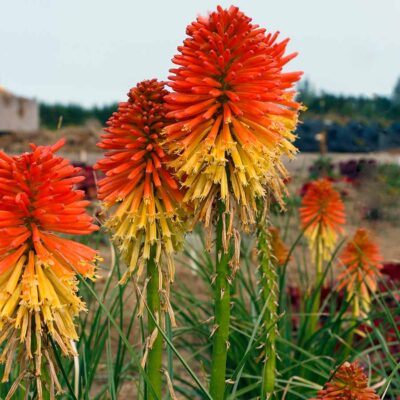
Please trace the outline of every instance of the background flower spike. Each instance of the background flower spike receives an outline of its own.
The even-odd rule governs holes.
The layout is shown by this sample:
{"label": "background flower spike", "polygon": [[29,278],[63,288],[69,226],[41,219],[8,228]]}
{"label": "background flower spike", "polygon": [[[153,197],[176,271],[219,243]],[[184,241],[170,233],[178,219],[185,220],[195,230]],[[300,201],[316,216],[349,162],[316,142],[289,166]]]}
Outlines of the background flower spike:
{"label": "background flower spike", "polygon": [[379,400],[380,398],[376,393],[374,389],[368,387],[368,379],[362,368],[357,361],[352,363],[345,362],[335,371],[331,380],[325,384],[323,390],[319,391],[316,399],[310,399],[313,400],[340,400],[338,399],[347,400]]}
{"label": "background flower spike", "polygon": [[346,220],[345,213],[345,208],[339,192],[334,189],[331,182],[326,177],[313,182],[309,185],[301,203],[300,212],[301,225],[308,240],[312,258],[315,264],[315,287],[316,293],[313,299],[312,310],[306,335],[307,337],[315,332],[318,323],[321,299],[321,291],[324,282],[323,265],[324,260],[329,260],[335,247],[339,235],[343,230],[343,226]]}
{"label": "background flower spike", "polygon": [[368,230],[364,228],[358,228],[353,237],[347,244],[340,255],[340,263],[344,269],[337,278],[338,282],[338,286],[337,290],[345,289],[349,301],[352,297],[357,309],[354,316],[358,317],[369,312],[371,303],[371,294],[377,290],[379,278],[382,276],[381,271],[383,258],[377,245],[372,238]]}

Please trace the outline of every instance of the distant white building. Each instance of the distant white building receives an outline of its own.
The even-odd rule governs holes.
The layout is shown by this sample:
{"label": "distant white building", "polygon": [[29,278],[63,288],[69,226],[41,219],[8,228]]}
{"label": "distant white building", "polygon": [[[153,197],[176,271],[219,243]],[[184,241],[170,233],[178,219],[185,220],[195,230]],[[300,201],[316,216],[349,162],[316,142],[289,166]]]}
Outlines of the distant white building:
{"label": "distant white building", "polygon": [[36,100],[17,96],[9,92],[0,86],[0,132],[34,131],[39,129],[39,106]]}

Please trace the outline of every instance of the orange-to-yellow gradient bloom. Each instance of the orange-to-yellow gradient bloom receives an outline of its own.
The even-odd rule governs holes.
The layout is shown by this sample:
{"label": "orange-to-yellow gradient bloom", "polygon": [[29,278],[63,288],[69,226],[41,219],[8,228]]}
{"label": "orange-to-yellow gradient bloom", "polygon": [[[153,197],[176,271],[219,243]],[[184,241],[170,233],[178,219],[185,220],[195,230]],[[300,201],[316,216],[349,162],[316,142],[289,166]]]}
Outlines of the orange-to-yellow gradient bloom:
{"label": "orange-to-yellow gradient bloom", "polygon": [[326,383],[323,390],[321,390],[315,400],[380,400],[374,389],[368,387],[368,379],[362,368],[361,368],[357,362],[350,363],[345,361],[337,370],[334,374],[330,382]]}
{"label": "orange-to-yellow gradient bloom", "polygon": [[308,188],[302,200],[300,211],[301,224],[309,240],[310,246],[313,252],[318,251],[321,256],[325,259],[329,258],[337,242],[338,234],[342,232],[342,227],[345,222],[345,208],[340,195],[333,187],[331,182],[326,179],[321,179],[311,183]]}
{"label": "orange-to-yellow gradient bloom", "polygon": [[77,295],[77,272],[85,277],[94,278],[95,250],[74,241],[58,236],[58,234],[89,234],[97,229],[84,208],[90,204],[84,200],[84,191],[74,190],[74,186],[83,180],[83,176],[77,176],[80,169],[72,166],[69,161],[53,154],[65,143],[61,141],[52,146],[39,146],[31,145],[32,151],[12,158],[0,151],[0,344],[4,345],[0,360],[5,366],[3,381],[7,381],[14,361],[21,363],[21,379],[28,370],[37,376],[39,397],[41,396],[41,384],[40,379],[42,359],[47,364],[47,368],[54,384],[60,388],[55,374],[49,335],[65,355],[76,355],[72,342],[79,339],[72,320],[80,311],[85,309],[85,305]]}
{"label": "orange-to-yellow gradient bloom", "polygon": [[360,307],[365,311],[369,310],[371,299],[370,292],[376,292],[378,280],[381,274],[380,270],[382,267],[382,257],[378,246],[371,238],[367,229],[359,228],[343,250],[340,256],[340,262],[344,268],[342,272],[338,277],[338,290],[345,289],[347,293],[348,298],[355,297],[359,302]]}
{"label": "orange-to-yellow gradient bloom", "polygon": [[289,256],[289,251],[286,245],[283,241],[281,237],[279,228],[273,227],[269,227],[270,240],[271,252],[275,259],[278,266],[284,265],[287,260],[288,254]]}
{"label": "orange-to-yellow gradient bloom", "polygon": [[211,214],[210,210],[214,201],[220,198],[224,201],[228,212],[232,212],[235,205],[244,225],[254,223],[256,209],[255,198],[264,196],[266,191],[271,192],[280,200],[283,187],[281,179],[286,173],[280,159],[282,155],[292,156],[297,150],[292,144],[295,138],[292,133],[296,126],[300,104],[294,100],[295,93],[293,87],[301,76],[301,72],[284,73],[283,68],[297,53],[285,55],[288,39],[278,42],[278,33],[268,33],[257,25],[237,8],[232,6],[228,9],[220,8],[205,17],[198,17],[186,30],[188,37],[178,49],[179,53],[172,60],[178,67],[170,70],[169,85],[173,91],[166,96],[169,111],[167,116],[177,121],[165,129],[166,142],[170,153],[177,153],[177,158],[170,163],[187,189],[183,201],[193,203],[197,213],[196,217],[209,225]]}
{"label": "orange-to-yellow gradient bloom", "polygon": [[162,82],[155,80],[148,80],[140,83],[129,92],[127,101],[119,104],[118,111],[114,112],[107,123],[106,134],[102,135],[102,140],[97,146],[107,151],[104,158],[97,163],[95,168],[104,172],[106,176],[99,181],[98,195],[107,208],[111,208],[106,225],[113,233],[113,238],[118,244],[128,263],[128,270],[123,279],[124,282],[134,272],[138,280],[141,276],[146,262],[149,258],[152,246],[156,246],[156,262],[166,260],[168,281],[173,279],[174,269],[172,254],[182,240],[183,228],[179,206],[183,196],[178,183],[166,165],[168,158],[160,143],[160,133],[168,122],[163,98],[167,93]]}

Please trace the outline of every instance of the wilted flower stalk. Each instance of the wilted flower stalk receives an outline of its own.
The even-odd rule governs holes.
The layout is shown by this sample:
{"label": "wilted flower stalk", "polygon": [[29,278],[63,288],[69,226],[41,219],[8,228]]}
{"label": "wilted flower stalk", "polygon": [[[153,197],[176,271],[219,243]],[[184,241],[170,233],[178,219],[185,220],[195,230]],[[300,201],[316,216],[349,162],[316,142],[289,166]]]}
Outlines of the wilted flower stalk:
{"label": "wilted flower stalk", "polygon": [[[166,145],[170,153],[176,153],[177,157],[170,163],[187,191],[182,201],[193,204],[196,220],[202,221],[209,230],[214,222],[217,226],[216,250],[215,303],[214,336],[210,391],[214,400],[222,399],[224,394],[227,351],[229,343],[230,284],[238,265],[238,259],[231,254],[239,255],[239,235],[235,227],[238,219],[245,230],[255,225],[257,209],[256,199],[266,196],[266,186],[281,203],[284,187],[282,179],[287,175],[280,159],[282,155],[293,156],[297,149],[292,144],[300,104],[294,100],[295,92],[291,89],[300,76],[301,72],[283,73],[282,69],[296,54],[284,55],[288,40],[277,42],[278,33],[266,35],[266,30],[251,23],[251,19],[233,6],[228,9],[219,8],[205,17],[200,17],[187,27],[187,38],[172,61],[179,67],[171,70],[169,85],[174,91],[166,96],[169,111],[168,117],[177,120],[165,129]],[[236,238],[236,250],[232,248],[233,237]]]}
{"label": "wilted flower stalk", "polygon": [[315,281],[316,293],[312,306],[312,314],[310,318],[309,335],[314,332],[317,324],[320,305],[320,299],[323,276],[323,261],[329,259],[335,247],[339,233],[343,230],[342,226],[345,222],[345,208],[339,193],[333,187],[331,182],[327,179],[320,179],[311,183],[302,200],[302,204],[300,210],[300,216],[301,222],[305,235],[308,239],[312,257],[314,258],[316,267],[316,277]]}
{"label": "wilted flower stalk", "polygon": [[[140,298],[139,317],[143,312],[145,299],[158,324],[163,325],[163,313],[168,312],[174,324],[174,317],[169,298],[170,284],[173,280],[175,271],[173,255],[182,242],[184,230],[180,205],[183,193],[166,164],[168,159],[160,142],[160,133],[168,122],[163,98],[167,93],[162,82],[155,80],[148,80],[140,83],[130,91],[128,101],[119,104],[118,110],[110,117],[101,142],[97,145],[107,151],[104,158],[96,164],[95,168],[104,172],[106,176],[99,182],[99,197],[111,214],[105,224],[113,233],[113,240],[119,247],[128,265],[128,269],[121,280],[123,284],[132,275]],[[161,398],[162,337],[150,315],[148,315],[148,336],[144,355],[143,364],[147,363],[147,373],[157,396]],[[148,398],[153,399],[153,392],[148,389]]]}
{"label": "wilted flower stalk", "polygon": [[374,389],[368,387],[368,379],[362,368],[359,366],[358,362],[348,363],[350,362],[345,362],[337,369],[329,382],[325,384],[324,389],[319,392],[315,400],[380,400]]}
{"label": "wilted flower stalk", "polygon": [[4,345],[0,361],[5,364],[3,382],[8,381],[11,370],[19,359],[20,370],[7,398],[11,398],[22,380],[26,379],[25,393],[29,393],[30,384],[36,384],[39,399],[44,398],[44,391],[53,399],[56,391],[62,391],[56,373],[57,369],[54,357],[53,342],[65,356],[76,356],[73,342],[79,339],[74,324],[74,317],[85,308],[85,304],[77,295],[78,288],[77,273],[84,277],[94,278],[96,251],[82,244],[60,237],[55,233],[68,234],[88,234],[98,229],[84,209],[90,203],[83,200],[85,192],[74,190],[74,186],[85,178],[77,175],[80,169],[72,166],[68,161],[53,154],[65,143],[61,141],[49,147],[31,145],[32,152],[12,157],[0,152],[0,341]]}

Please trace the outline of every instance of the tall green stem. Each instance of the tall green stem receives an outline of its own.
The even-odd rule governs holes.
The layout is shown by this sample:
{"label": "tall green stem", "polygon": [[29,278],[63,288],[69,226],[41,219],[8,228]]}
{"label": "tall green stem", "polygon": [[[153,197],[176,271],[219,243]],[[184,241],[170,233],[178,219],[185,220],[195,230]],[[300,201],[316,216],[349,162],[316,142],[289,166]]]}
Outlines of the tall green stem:
{"label": "tall green stem", "polygon": [[215,332],[213,338],[213,345],[211,371],[210,392],[213,400],[222,400],[224,397],[226,373],[226,366],[229,337],[230,307],[230,285],[228,280],[230,272],[229,270],[230,250],[226,254],[223,247],[223,237],[227,233],[223,231],[228,224],[228,215],[226,226],[223,223],[225,208],[224,202],[220,200],[218,203],[218,217],[216,237],[216,275],[214,291],[215,322]]}
{"label": "tall green stem", "polygon": [[318,322],[319,316],[318,314],[319,312],[321,300],[321,296],[323,273],[323,262],[322,255],[323,251],[322,246],[322,239],[319,233],[316,240],[316,249],[315,258],[316,270],[315,289],[314,287],[315,292],[311,310],[310,323],[309,327],[310,327],[307,337],[311,336],[316,330]]}
{"label": "tall green stem", "polygon": [[[162,336],[159,332],[149,352],[147,362],[147,373],[151,384],[154,390],[154,393],[147,387],[147,400],[159,400],[162,396],[162,375],[161,371],[162,365]],[[159,271],[154,259],[156,249],[153,245],[150,258],[147,264],[147,276],[149,280],[147,288],[147,299],[148,307],[156,318],[161,316],[161,311],[159,287]],[[156,325],[150,315],[148,315],[148,335],[150,336],[156,328]]]}
{"label": "tall green stem", "polygon": [[260,279],[259,283],[263,299],[266,304],[266,310],[263,317],[265,334],[265,344],[264,348],[265,354],[265,360],[262,383],[262,399],[270,398],[274,391],[276,371],[276,347],[277,325],[277,313],[279,297],[278,280],[275,266],[271,257],[270,243],[270,236],[268,230],[268,223],[267,218],[263,216],[262,210],[259,210],[261,217],[258,223],[258,243],[260,270]]}
{"label": "tall green stem", "polygon": [[353,344],[355,331],[357,328],[358,324],[358,320],[360,317],[360,304],[358,294],[358,292],[353,299],[352,317],[353,317],[352,325],[348,334],[347,337],[346,341],[348,346],[345,350],[344,353],[344,358],[346,358],[350,355]]}

